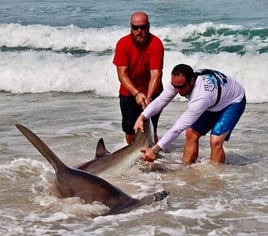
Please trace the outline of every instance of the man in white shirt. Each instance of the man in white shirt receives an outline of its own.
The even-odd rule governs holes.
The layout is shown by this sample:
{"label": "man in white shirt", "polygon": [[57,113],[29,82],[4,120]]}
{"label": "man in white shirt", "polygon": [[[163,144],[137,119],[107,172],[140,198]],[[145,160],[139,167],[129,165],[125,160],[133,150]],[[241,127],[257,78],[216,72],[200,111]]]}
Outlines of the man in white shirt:
{"label": "man in white shirt", "polygon": [[134,128],[136,132],[140,129],[144,131],[143,121],[162,111],[164,108],[178,93],[188,99],[188,107],[184,113],[179,117],[175,123],[152,148],[146,146],[141,150],[144,154],[143,159],[149,161],[153,161],[157,158],[157,154],[164,149],[180,135],[180,133],[186,129],[186,141],[184,146],[183,159],[183,163],[188,164],[194,163],[198,157],[198,148],[199,138],[211,130],[210,139],[211,152],[210,157],[211,161],[218,163],[225,163],[225,153],[223,147],[223,142],[229,140],[231,133],[244,111],[246,105],[245,90],[239,83],[232,78],[216,70],[203,69],[194,71],[189,65],[179,64],[174,67],[171,74],[171,80],[157,99],[150,103],[137,119]]}

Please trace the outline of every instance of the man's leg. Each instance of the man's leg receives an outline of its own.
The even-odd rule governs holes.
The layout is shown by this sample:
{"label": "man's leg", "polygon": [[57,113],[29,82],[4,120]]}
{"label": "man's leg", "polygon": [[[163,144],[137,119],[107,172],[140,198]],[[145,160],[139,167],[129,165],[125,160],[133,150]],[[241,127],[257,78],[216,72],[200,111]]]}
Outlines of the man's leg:
{"label": "man's leg", "polygon": [[213,161],[217,163],[224,163],[225,161],[225,153],[223,147],[223,145],[224,141],[228,141],[230,137],[232,131],[236,125],[244,111],[246,103],[246,101],[245,96],[241,102],[232,104],[227,107],[223,110],[222,111],[219,118],[216,122],[212,130],[210,138],[211,153],[210,157],[211,161]]}
{"label": "man's leg", "polygon": [[229,134],[229,131],[225,133],[224,134],[219,136],[215,135],[211,135],[210,138],[210,142],[211,152],[210,157],[211,161],[215,162],[216,163],[224,163],[225,161],[225,154],[223,146],[223,144],[227,135]]}
{"label": "man's leg", "polygon": [[186,139],[184,147],[183,156],[183,163],[186,164],[191,164],[195,162],[198,157],[199,142],[199,138],[202,136],[199,133],[191,128],[188,128],[186,131]]}

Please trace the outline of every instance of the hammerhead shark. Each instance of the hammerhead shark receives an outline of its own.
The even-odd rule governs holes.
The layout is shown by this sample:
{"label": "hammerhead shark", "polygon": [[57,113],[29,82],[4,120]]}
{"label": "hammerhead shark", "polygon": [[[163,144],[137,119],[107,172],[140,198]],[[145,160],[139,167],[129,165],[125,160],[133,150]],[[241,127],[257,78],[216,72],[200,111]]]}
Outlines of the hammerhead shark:
{"label": "hammerhead shark", "polygon": [[144,121],[144,132],[139,131],[135,134],[134,143],[127,145],[120,149],[112,153],[107,150],[104,143],[104,139],[100,138],[97,144],[95,158],[84,163],[79,164],[75,166],[75,168],[87,171],[91,173],[100,176],[105,175],[120,175],[128,170],[134,162],[138,159],[142,157],[141,150],[142,148],[152,146],[153,140],[152,128],[151,119]]}
{"label": "hammerhead shark", "polygon": [[16,126],[21,132],[36,148],[47,160],[53,167],[55,171],[55,184],[62,197],[79,197],[87,203],[100,202],[107,206],[111,210],[106,214],[115,214],[124,213],[146,204],[150,204],[155,201],[159,201],[165,198],[170,194],[166,191],[163,191],[148,195],[140,199],[133,198],[108,182],[102,178],[95,175],[87,171],[80,169],[66,166],[54,152],[35,134],[27,128],[17,123]]}

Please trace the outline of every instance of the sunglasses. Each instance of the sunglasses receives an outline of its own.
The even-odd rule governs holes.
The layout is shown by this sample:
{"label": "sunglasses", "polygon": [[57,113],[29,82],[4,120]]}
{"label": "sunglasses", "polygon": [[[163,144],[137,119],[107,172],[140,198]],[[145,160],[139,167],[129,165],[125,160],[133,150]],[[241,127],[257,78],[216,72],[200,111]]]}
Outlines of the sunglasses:
{"label": "sunglasses", "polygon": [[138,29],[143,30],[147,29],[148,25],[149,24],[139,25],[135,25],[131,24],[132,29],[135,30],[140,30]]}
{"label": "sunglasses", "polygon": [[179,85],[177,86],[171,83],[174,88],[177,89],[184,89],[187,85],[187,83],[183,84],[184,85]]}

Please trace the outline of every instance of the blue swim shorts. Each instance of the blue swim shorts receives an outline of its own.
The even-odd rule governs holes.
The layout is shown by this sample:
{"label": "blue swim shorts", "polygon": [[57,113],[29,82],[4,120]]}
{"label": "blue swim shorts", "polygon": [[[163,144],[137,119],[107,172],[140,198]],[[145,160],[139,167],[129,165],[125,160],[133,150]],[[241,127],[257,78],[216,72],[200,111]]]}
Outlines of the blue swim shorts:
{"label": "blue swim shorts", "polygon": [[225,137],[225,141],[228,141],[230,137],[232,131],[235,126],[239,120],[245,109],[246,103],[246,98],[244,97],[241,102],[237,103],[230,104],[229,106],[218,112],[215,112],[205,111],[200,117],[191,127],[193,129],[198,132],[202,135],[206,135],[211,129],[211,134],[219,136],[227,132],[228,131],[230,131],[226,138]]}

